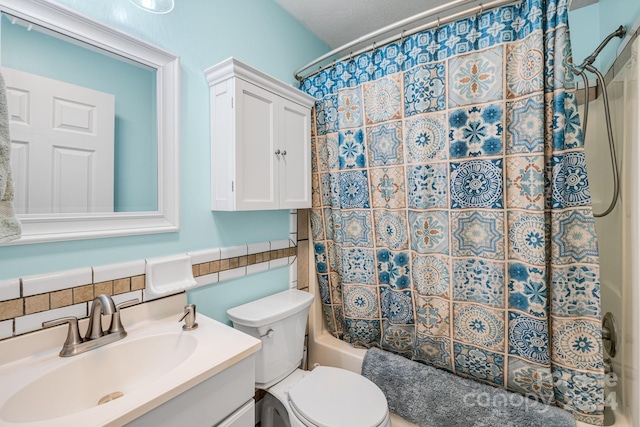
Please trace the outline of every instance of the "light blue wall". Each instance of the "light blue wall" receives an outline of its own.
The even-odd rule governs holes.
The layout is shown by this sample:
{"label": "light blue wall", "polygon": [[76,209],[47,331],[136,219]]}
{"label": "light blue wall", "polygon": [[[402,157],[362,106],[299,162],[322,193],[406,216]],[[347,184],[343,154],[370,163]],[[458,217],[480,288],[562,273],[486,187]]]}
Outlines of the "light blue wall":
{"label": "light blue wall", "polygon": [[[603,39],[621,25],[623,25],[629,30],[635,24],[640,17],[640,0],[600,0],[600,31],[601,39]],[[604,67],[611,65],[616,55],[616,50],[621,43],[621,39],[614,39],[601,54],[601,65]]]}
{"label": "light blue wall", "polygon": [[[604,39],[621,25],[630,30],[640,17],[640,0],[600,0],[598,3],[569,12],[569,19],[574,62],[578,64],[587,56],[593,52]],[[622,41],[621,39],[615,37],[599,55],[595,63],[596,67],[605,73],[612,64],[616,56],[616,52]]]}
{"label": "light blue wall", "polygon": [[208,288],[201,288],[188,292],[188,302],[196,304],[198,313],[203,313],[217,320],[232,325],[225,313],[228,309],[274,293],[288,289],[289,273],[288,268],[281,268],[256,274],[243,278],[220,283]]}
{"label": "light blue wall", "polygon": [[[174,11],[166,15],[154,15],[140,10],[126,0],[95,1],[79,0],[60,0],[62,4],[173,52],[181,56],[181,148],[180,152],[181,230],[177,233],[5,247],[0,247],[0,280],[31,274],[50,272],[85,266],[100,265],[159,256],[214,247],[289,238],[289,215],[288,210],[230,213],[210,211],[209,92],[203,70],[229,57],[234,56],[284,81],[294,84],[293,70],[328,51],[328,47],[285,12],[271,0],[177,0]],[[225,301],[240,297],[260,296],[262,289],[252,276],[231,285],[223,283],[190,293],[189,298],[199,304],[206,305],[208,301]],[[288,286],[288,269],[282,268],[261,277],[279,281],[278,286]],[[210,310],[219,313],[223,310],[217,305]]]}
{"label": "light blue wall", "polygon": [[3,66],[112,94],[115,98],[114,210],[118,212],[125,211],[157,211],[157,156],[155,103],[156,91],[155,73],[149,69],[134,65],[43,33],[17,24],[12,24],[3,14],[1,38],[1,62]]}
{"label": "light blue wall", "polygon": [[[571,36],[573,63],[580,64],[589,55],[590,55],[600,42],[599,23],[599,2],[598,3],[569,12],[570,38]],[[599,67],[598,63],[594,64]]]}

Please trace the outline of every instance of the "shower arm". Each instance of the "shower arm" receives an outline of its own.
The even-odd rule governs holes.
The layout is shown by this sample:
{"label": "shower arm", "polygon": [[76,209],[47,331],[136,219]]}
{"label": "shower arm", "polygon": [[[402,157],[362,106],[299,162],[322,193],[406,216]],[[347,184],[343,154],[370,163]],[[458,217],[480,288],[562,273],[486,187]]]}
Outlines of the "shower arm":
{"label": "shower arm", "polygon": [[626,28],[621,24],[617,29],[606,37],[600,44],[593,53],[585,58],[581,65],[577,66],[577,70],[574,69],[574,73],[578,74],[580,72],[585,68],[592,65],[598,55],[611,40],[616,37],[623,38],[626,33]]}

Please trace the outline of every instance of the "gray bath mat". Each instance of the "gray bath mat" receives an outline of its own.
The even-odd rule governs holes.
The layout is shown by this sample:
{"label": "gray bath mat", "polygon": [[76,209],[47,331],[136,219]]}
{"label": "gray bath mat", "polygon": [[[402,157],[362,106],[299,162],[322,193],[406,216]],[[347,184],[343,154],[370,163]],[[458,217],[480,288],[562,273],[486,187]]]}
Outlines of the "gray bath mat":
{"label": "gray bath mat", "polygon": [[523,396],[454,375],[445,371],[415,362],[398,355],[375,348],[371,348],[366,353],[362,368],[362,374],[380,387],[388,400],[390,411],[422,427],[575,427],[575,421],[571,414],[560,408],[543,404]]}

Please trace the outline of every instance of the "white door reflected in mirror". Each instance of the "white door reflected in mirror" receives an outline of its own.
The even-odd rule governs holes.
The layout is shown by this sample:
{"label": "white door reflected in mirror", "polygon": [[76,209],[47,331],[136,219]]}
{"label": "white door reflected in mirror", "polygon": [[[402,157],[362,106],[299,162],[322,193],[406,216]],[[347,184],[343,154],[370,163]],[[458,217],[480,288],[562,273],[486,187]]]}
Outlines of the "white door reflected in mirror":
{"label": "white door reflected in mirror", "polygon": [[5,67],[1,70],[6,82],[11,141],[11,165],[15,191],[14,206],[18,214],[114,212],[114,145],[115,97],[110,94]]}

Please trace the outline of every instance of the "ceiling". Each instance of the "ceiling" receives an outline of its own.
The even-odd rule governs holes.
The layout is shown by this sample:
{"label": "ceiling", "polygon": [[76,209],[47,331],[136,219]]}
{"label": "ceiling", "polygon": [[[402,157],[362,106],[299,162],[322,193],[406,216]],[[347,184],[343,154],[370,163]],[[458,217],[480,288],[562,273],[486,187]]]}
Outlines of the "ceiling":
{"label": "ceiling", "polygon": [[[343,45],[364,35],[411,16],[450,2],[450,0],[274,0],[278,4],[333,49]],[[571,10],[597,2],[599,0],[571,0]]]}
{"label": "ceiling", "polygon": [[338,47],[371,32],[416,14],[448,2],[448,0],[397,0],[393,1],[385,0],[274,0],[297,20],[332,48]]}

